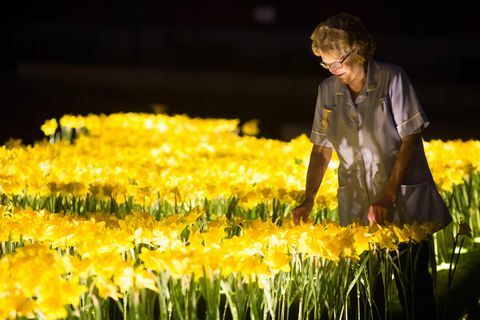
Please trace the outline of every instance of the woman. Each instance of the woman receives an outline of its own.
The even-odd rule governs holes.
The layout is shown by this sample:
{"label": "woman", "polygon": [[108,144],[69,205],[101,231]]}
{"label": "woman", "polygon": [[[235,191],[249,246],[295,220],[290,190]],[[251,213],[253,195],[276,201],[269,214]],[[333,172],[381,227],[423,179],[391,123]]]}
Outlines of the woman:
{"label": "woman", "polygon": [[[341,226],[355,222],[365,225],[372,223],[383,224],[387,222],[400,224],[417,222],[421,223],[428,222],[434,224],[434,232],[448,225],[452,219],[436,188],[424,153],[421,133],[430,124],[419,103],[414,90],[404,70],[399,66],[375,61],[372,57],[376,46],[371,36],[358,18],[341,12],[318,25],[311,36],[313,53],[321,59],[320,65],[333,74],[319,85],[314,121],[310,138],[313,144],[306,180],[305,200],[293,210],[294,222],[306,221],[313,207],[314,199],[332,155],[332,147],[336,152],[340,162],[338,170],[338,209]],[[415,274],[414,307],[410,305],[411,297],[400,297],[404,311],[414,309],[416,319],[433,319],[436,313],[432,282],[428,269],[428,248],[425,243],[413,246],[420,254]]]}

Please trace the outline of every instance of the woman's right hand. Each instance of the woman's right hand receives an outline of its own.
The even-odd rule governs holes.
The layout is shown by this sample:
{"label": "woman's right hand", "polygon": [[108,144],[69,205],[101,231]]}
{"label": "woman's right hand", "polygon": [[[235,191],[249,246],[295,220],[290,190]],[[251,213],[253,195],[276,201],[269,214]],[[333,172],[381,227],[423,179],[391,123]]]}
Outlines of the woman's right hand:
{"label": "woman's right hand", "polygon": [[299,205],[293,209],[292,214],[293,219],[295,224],[298,225],[300,222],[300,218],[304,223],[308,222],[308,219],[309,215],[313,208],[313,200],[308,200],[306,199]]}

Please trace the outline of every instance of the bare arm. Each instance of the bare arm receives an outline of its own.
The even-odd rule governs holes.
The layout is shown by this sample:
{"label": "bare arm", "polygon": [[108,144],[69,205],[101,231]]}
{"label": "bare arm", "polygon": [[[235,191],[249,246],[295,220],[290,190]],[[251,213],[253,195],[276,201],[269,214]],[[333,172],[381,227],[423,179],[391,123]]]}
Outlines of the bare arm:
{"label": "bare arm", "polygon": [[368,212],[368,218],[370,222],[375,222],[383,224],[387,217],[388,211],[392,206],[397,196],[398,191],[408,169],[411,163],[411,160],[415,150],[422,141],[421,132],[404,137],[402,141],[391,173],[382,193],[370,206]]}
{"label": "bare arm", "polygon": [[319,145],[313,145],[310,156],[309,164],[307,172],[305,192],[305,198],[303,202],[293,210],[292,215],[295,223],[298,224],[301,217],[304,222],[308,221],[308,216],[312,209],[315,197],[323,179],[324,175],[332,156],[332,148],[317,146]]}

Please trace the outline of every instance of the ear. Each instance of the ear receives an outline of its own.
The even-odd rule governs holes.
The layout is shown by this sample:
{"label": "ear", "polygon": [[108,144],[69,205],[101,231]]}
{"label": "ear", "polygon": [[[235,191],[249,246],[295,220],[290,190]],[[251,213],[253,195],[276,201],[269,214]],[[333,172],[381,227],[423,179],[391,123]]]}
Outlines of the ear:
{"label": "ear", "polygon": [[366,60],[365,58],[357,53],[356,52],[356,57],[358,65],[359,64],[364,64]]}

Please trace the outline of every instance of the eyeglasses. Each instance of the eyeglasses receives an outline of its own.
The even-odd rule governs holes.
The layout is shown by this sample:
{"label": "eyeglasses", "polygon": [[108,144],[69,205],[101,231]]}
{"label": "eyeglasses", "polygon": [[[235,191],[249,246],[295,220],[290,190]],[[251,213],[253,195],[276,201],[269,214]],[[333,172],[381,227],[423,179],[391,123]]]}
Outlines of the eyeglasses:
{"label": "eyeglasses", "polygon": [[329,70],[335,71],[339,69],[343,68],[343,62],[348,58],[350,54],[354,52],[356,48],[353,48],[348,54],[339,61],[334,62],[330,64],[327,64],[322,61],[320,63],[321,66],[326,69]]}

